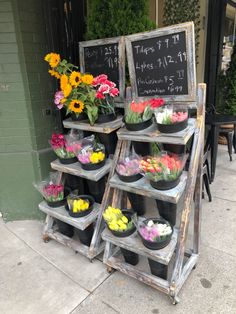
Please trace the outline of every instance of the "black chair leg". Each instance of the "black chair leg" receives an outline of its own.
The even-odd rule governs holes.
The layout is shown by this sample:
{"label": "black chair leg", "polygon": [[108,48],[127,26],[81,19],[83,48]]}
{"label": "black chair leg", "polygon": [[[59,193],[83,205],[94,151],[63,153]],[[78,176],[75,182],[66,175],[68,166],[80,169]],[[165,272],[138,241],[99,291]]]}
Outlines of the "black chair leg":
{"label": "black chair leg", "polygon": [[209,184],[211,184],[210,173],[210,168],[208,160],[206,158],[205,162],[207,173]]}
{"label": "black chair leg", "polygon": [[232,138],[233,136],[231,132],[228,132],[226,136],[227,140],[228,147],[228,151],[230,159],[231,162],[232,160],[232,147],[233,143]]}
{"label": "black chair leg", "polygon": [[206,172],[203,176],[204,184],[206,188],[206,191],[208,195],[209,201],[210,202],[212,201],[212,197],[211,195],[209,182]]}

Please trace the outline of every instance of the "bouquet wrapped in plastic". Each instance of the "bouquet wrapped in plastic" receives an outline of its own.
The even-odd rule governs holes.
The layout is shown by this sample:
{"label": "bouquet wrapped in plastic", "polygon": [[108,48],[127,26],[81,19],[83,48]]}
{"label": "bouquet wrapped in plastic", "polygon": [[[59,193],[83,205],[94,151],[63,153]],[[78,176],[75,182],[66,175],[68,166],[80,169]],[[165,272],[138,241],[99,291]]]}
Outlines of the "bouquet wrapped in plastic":
{"label": "bouquet wrapped in plastic", "polygon": [[50,142],[51,146],[57,156],[61,159],[70,159],[76,157],[75,152],[76,151],[80,150],[81,146],[81,141],[79,140],[81,137],[81,133],[76,133],[72,131],[67,135],[53,133]]}
{"label": "bouquet wrapped in plastic", "polygon": [[131,176],[140,173],[140,169],[139,167],[141,159],[138,155],[134,154],[132,155],[127,157],[123,159],[118,162],[116,170],[118,173],[119,174],[123,176]]}
{"label": "bouquet wrapped in plastic", "polygon": [[102,162],[105,158],[105,148],[103,144],[95,142],[96,141],[92,141],[89,143],[85,144],[84,143],[82,148],[79,152],[77,156],[80,163],[83,164],[96,164]]}
{"label": "bouquet wrapped in plastic", "polygon": [[61,177],[61,173],[57,172],[51,172],[48,179],[42,181],[38,183],[34,183],[35,188],[40,192],[46,201],[53,202],[60,201],[64,199],[64,185],[62,184]]}

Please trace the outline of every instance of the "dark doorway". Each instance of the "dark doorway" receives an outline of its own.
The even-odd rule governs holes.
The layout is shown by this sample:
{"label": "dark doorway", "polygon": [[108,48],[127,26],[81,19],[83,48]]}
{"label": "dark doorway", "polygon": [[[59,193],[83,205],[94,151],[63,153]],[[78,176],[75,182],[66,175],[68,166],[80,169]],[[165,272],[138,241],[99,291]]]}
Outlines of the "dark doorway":
{"label": "dark doorway", "polygon": [[86,0],[45,0],[44,3],[44,12],[45,16],[47,33],[48,41],[48,51],[54,51],[59,53],[62,57],[66,59],[70,62],[79,65],[79,42],[84,40],[85,27],[86,9]]}

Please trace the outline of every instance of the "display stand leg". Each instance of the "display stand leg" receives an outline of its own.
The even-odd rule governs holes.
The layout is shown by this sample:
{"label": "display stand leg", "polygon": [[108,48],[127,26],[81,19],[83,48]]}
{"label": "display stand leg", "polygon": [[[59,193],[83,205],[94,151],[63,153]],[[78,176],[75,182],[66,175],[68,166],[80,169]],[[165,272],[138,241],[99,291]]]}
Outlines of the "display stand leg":
{"label": "display stand leg", "polygon": [[45,224],[43,232],[43,240],[46,244],[49,240],[48,231],[49,233],[52,229],[54,221],[53,217],[52,217],[49,215],[46,216]]}

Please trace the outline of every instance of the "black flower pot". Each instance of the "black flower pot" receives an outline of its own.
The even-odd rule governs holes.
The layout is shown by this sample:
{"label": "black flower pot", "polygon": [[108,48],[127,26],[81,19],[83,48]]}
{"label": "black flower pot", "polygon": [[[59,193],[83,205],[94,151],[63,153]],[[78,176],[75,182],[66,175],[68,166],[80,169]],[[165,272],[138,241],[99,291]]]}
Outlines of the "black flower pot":
{"label": "black flower pot", "polygon": [[156,199],[156,203],[157,205],[158,211],[161,217],[168,221],[172,227],[174,227],[176,223],[177,208],[177,204],[175,204],[168,202]]}
{"label": "black flower pot", "polygon": [[166,151],[176,154],[181,155],[179,154],[184,154],[185,152],[185,145],[168,144],[163,144],[163,149]]}
{"label": "black flower pot", "polygon": [[83,217],[88,215],[92,212],[94,204],[94,198],[90,195],[79,195],[75,198],[77,199],[81,199],[90,201],[89,202],[89,208],[87,210],[76,213],[73,212],[71,208],[70,210],[67,202],[66,206],[65,206],[68,211],[69,215],[74,218],[78,218]]}
{"label": "black flower pot", "polygon": [[132,141],[132,145],[136,153],[137,154],[141,156],[147,156],[151,154],[151,144],[147,142],[140,142]]}
{"label": "black flower pot", "polygon": [[[125,231],[117,231],[109,229],[113,235],[115,235],[117,237],[124,238],[122,237],[127,237],[133,234],[136,230],[136,228],[134,224],[133,225],[130,229],[129,229]],[[123,215],[127,217],[129,222],[130,220],[131,222],[131,218],[133,214],[133,212],[128,210],[122,210]]]}
{"label": "black flower pot", "polygon": [[56,201],[52,202],[54,201],[49,201],[45,199],[45,200],[48,205],[49,206],[53,208],[60,207],[66,204],[66,199],[70,192],[70,189],[68,188],[64,188],[64,198],[61,200]]}
{"label": "black flower pot", "polygon": [[151,126],[152,124],[152,118],[151,118],[148,120],[142,122],[136,123],[127,123],[125,122],[125,118],[123,118],[123,123],[124,121],[127,130],[134,131],[138,131],[143,130]]}
{"label": "black flower pot", "polygon": [[104,123],[112,121],[114,121],[117,117],[115,113],[112,113],[108,114],[99,114],[97,119],[96,122],[96,123],[100,124],[98,123]]}
{"label": "black flower pot", "polygon": [[104,177],[97,181],[86,180],[86,182],[88,189],[89,194],[95,199],[95,202],[100,203],[102,202],[103,195],[105,190],[106,180],[106,176],[104,176]]}
{"label": "black flower pot", "polygon": [[71,112],[71,119],[74,121],[78,121],[87,120],[88,118],[87,114],[85,113],[80,113],[77,117],[76,114],[73,112]]}
{"label": "black flower pot", "polygon": [[103,160],[103,161],[96,163],[90,163],[86,164],[80,163],[82,169],[87,170],[85,171],[90,171],[97,170],[104,166],[106,161],[106,159]]}
{"label": "black flower pot", "polygon": [[171,189],[175,187],[179,184],[180,180],[180,176],[174,180],[170,181],[161,180],[156,182],[151,180],[150,181],[151,186],[156,189],[159,190],[167,190]]}
{"label": "black flower pot", "polygon": [[66,174],[66,177],[65,186],[69,188],[71,191],[78,190],[78,193],[81,194],[87,194],[87,191],[85,191],[85,179],[84,179],[80,177],[69,174]]}
{"label": "black flower pot", "polygon": [[116,131],[115,131],[108,134],[104,133],[97,133],[98,138],[100,142],[101,143],[105,146],[105,150],[108,157],[110,154],[114,154],[116,148],[117,140],[118,139],[117,136]]}
{"label": "black flower pot", "polygon": [[159,262],[152,260],[148,258],[148,261],[150,269],[152,274],[156,276],[166,280],[167,279],[168,271],[168,266],[166,265],[160,264]]}
{"label": "black flower pot", "polygon": [[84,230],[82,230],[78,229],[77,232],[78,230],[78,235],[81,243],[87,246],[90,246],[91,242],[93,236],[94,228],[93,224],[91,224]]}
{"label": "black flower pot", "polygon": [[57,219],[56,218],[56,223],[58,227],[59,232],[66,236],[71,238],[72,236],[73,238],[74,232],[74,227]]}
{"label": "black flower pot", "polygon": [[76,156],[75,157],[67,158],[58,158],[61,164],[70,164],[78,162],[78,160]]}
{"label": "black flower pot", "polygon": [[[147,240],[143,238],[141,234],[139,232],[142,241],[145,247],[152,250],[157,250],[161,249],[165,247],[170,243],[172,237],[173,231],[173,227],[172,229],[172,233],[164,238],[154,242],[150,241]],[[152,219],[154,223],[159,222],[164,224],[164,223],[170,226],[169,222],[162,218],[152,218],[151,221]],[[142,223],[147,224],[150,219],[147,219]]]}
{"label": "black flower pot", "polygon": [[145,213],[145,200],[144,196],[143,196],[136,194],[128,192],[127,195],[131,205],[133,211],[137,213],[137,215],[144,215]]}
{"label": "black flower pot", "polygon": [[139,255],[135,253],[125,249],[124,248],[120,248],[125,260],[125,262],[135,266],[136,265],[138,264],[139,260]]}
{"label": "black flower pot", "polygon": [[185,120],[181,122],[170,124],[163,124],[157,123],[158,130],[162,133],[172,133],[179,132],[185,129],[188,125],[188,119]]}
{"label": "black flower pot", "polygon": [[128,176],[122,175],[117,172],[116,172],[120,180],[124,182],[133,182],[137,181],[142,178],[142,175],[139,173],[132,175]]}

